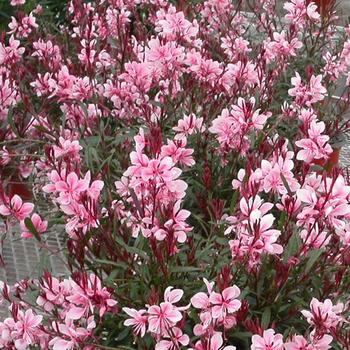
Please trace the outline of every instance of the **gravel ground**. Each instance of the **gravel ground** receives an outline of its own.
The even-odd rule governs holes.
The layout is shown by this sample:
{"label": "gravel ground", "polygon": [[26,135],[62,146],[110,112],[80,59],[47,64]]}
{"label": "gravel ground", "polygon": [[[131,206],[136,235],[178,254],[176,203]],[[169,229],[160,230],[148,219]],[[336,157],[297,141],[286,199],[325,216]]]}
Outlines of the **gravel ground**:
{"label": "gravel ground", "polygon": [[350,16],[350,0],[342,0],[339,5],[341,10],[342,10],[344,15],[346,15]]}
{"label": "gravel ground", "polygon": [[349,133],[346,137],[346,142],[344,146],[342,148],[340,155],[340,163],[343,168],[346,168],[350,170],[350,136]]}
{"label": "gravel ground", "polygon": [[[16,233],[15,238],[11,237],[6,238],[3,243],[3,256],[5,267],[0,268],[0,280],[5,281],[10,284],[29,277],[35,278],[45,269],[51,270],[56,275],[62,274],[66,271],[64,267],[57,256],[41,248],[38,242],[33,239],[20,239],[18,233]],[[62,250],[64,247],[62,234],[60,238],[59,232],[63,232],[61,226],[60,231],[56,230],[48,233],[47,244],[52,252],[62,255]]]}
{"label": "gravel ground", "polygon": [[[66,271],[65,267],[57,256],[59,255],[63,256],[64,243],[62,233],[65,229],[62,227],[54,227],[46,234],[48,238],[46,242],[52,253],[48,253],[46,249],[42,249],[39,243],[34,239],[23,239],[19,238],[19,232],[9,232],[2,243],[2,255],[5,265],[0,267],[0,280],[12,285],[17,281],[29,278],[36,278],[40,276],[44,270],[49,270],[56,276],[64,275]],[[8,306],[6,303],[0,306],[0,321],[9,315]]]}

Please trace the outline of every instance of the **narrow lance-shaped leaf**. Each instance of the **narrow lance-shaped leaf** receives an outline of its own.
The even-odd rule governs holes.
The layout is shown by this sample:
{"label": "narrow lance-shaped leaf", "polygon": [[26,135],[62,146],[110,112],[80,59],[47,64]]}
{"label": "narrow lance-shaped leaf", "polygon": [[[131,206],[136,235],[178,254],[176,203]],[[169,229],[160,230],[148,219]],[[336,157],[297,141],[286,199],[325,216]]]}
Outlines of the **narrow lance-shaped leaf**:
{"label": "narrow lance-shaped leaf", "polygon": [[41,237],[37,230],[36,229],[31,219],[28,217],[29,218],[25,218],[24,222],[26,227],[29,231],[37,240],[41,242]]}

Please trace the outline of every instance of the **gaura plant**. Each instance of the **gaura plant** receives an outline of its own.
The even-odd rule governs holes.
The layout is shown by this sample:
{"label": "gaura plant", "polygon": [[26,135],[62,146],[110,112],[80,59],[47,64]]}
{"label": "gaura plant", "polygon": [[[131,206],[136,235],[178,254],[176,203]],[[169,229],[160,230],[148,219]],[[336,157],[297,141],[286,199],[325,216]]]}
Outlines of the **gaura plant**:
{"label": "gaura plant", "polygon": [[[349,307],[350,219],[350,188],[348,172],[336,164],[326,165],[335,150],[331,140],[348,130],[350,47],[350,27],[338,27],[337,3],[327,2],[327,11],[321,11],[320,3],[302,0],[287,0],[279,11],[275,1],[240,1],[218,0],[196,1],[139,0],[70,1],[66,5],[66,18],[57,23],[48,14],[47,4],[26,0],[11,0],[14,16],[10,18],[0,44],[0,212],[3,222],[2,237],[35,241],[42,251],[58,255],[67,274],[54,276],[49,265],[41,264],[41,273],[11,285],[4,281],[0,284],[3,308],[7,313],[0,322],[0,349],[78,349],[307,350],[350,349]],[[58,231],[67,246],[64,252],[54,252],[46,240]]]}

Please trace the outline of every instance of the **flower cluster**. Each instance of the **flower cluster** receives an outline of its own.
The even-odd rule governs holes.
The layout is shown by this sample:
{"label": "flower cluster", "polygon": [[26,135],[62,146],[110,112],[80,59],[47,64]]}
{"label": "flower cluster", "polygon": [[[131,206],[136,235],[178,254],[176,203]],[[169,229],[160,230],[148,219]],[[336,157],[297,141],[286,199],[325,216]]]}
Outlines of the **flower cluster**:
{"label": "flower cluster", "polygon": [[[37,245],[42,255],[37,273],[16,283],[0,282],[1,315],[6,314],[0,322],[0,349],[91,350],[95,349],[218,350],[307,350],[350,349],[349,304],[350,225],[350,179],[348,170],[337,163],[340,136],[350,128],[346,115],[350,105],[350,27],[339,28],[336,1],[287,0],[281,7],[276,0],[233,1],[229,0],[158,0],[50,1],[40,6],[39,1],[11,0],[6,28],[0,37],[0,187],[1,245],[13,239]],[[65,272],[55,277],[47,255],[56,255]],[[64,248],[57,252],[49,243],[53,233],[60,235]],[[0,262],[7,266],[7,256],[0,253]]]}
{"label": "flower cluster", "polygon": [[[110,291],[101,285],[101,280],[93,274],[88,275],[84,274],[76,275],[74,279],[59,280],[47,272],[40,281],[32,281],[33,285],[39,289],[40,293],[36,300],[36,306],[41,308],[40,314],[35,313],[21,296],[32,286],[28,283],[23,283],[10,288],[5,284],[2,289],[4,297],[11,305],[11,316],[0,322],[1,347],[19,350],[26,349],[33,345],[39,345],[43,348],[62,349],[72,349],[83,342],[88,341],[97,325],[95,321],[95,310],[101,318],[105,313],[116,308],[117,301],[112,296]],[[43,320],[47,319],[46,325]],[[19,298],[19,302],[14,301]],[[58,319],[55,315],[59,315]]]}

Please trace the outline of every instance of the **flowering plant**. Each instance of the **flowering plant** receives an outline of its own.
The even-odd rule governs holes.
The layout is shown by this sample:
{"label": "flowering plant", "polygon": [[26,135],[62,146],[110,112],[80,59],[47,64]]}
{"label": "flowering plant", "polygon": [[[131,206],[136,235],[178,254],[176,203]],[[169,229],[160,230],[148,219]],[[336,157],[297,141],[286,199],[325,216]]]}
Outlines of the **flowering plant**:
{"label": "flowering plant", "polygon": [[[70,1],[67,5],[67,18],[57,28],[45,20],[46,7],[22,0],[10,0],[15,12],[0,42],[0,214],[5,224],[3,235],[12,227],[17,238],[35,240],[42,249],[51,249],[46,241],[52,230],[60,230],[66,244],[66,253],[58,255],[66,269],[66,275],[54,276],[46,265],[42,275],[9,285],[4,280],[0,286],[3,305],[9,305],[9,315],[0,322],[0,349],[157,349],[230,350],[239,349],[272,350],[350,349],[349,307],[350,217],[350,186],[347,171],[339,167],[328,169],[324,165],[333,153],[330,137],[349,128],[345,115],[349,105],[350,63],[350,28],[336,28],[337,16],[331,6],[320,16],[318,4],[304,0],[285,1],[282,13],[277,12],[275,1],[248,1],[248,11],[244,11],[242,1],[218,0],[194,1],[141,0]],[[336,101],[333,97],[342,77],[346,80],[343,93]]]}

